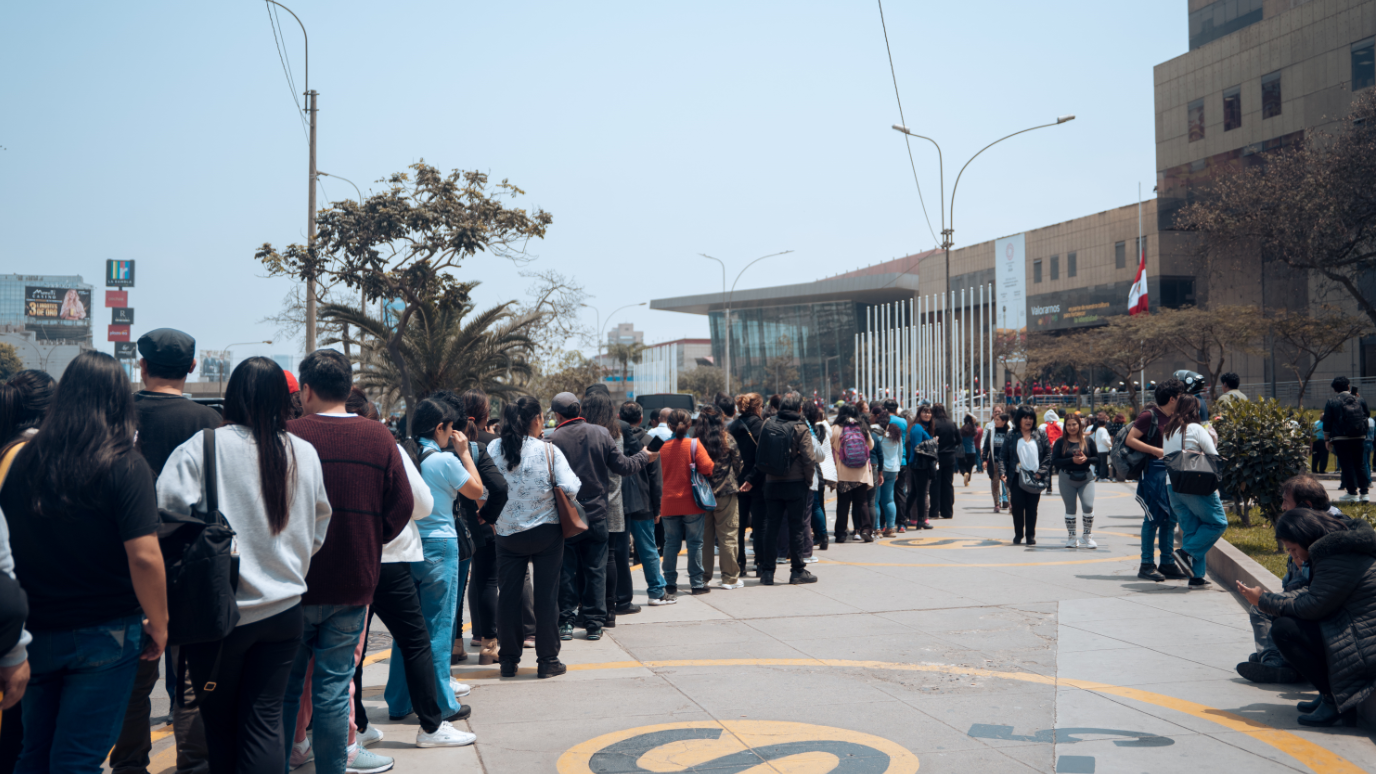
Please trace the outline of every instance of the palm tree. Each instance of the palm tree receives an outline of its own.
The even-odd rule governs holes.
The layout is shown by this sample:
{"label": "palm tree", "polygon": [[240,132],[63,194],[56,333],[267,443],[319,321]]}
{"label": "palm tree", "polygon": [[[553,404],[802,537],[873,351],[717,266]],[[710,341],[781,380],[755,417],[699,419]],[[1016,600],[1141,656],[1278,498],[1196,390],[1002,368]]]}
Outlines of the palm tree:
{"label": "palm tree", "polygon": [[[475,306],[468,302],[449,307],[432,304],[422,305],[393,353],[387,345],[393,334],[392,325],[357,308],[329,303],[320,308],[320,319],[355,328],[360,335],[352,341],[361,351],[354,359],[362,368],[356,383],[362,388],[381,395],[385,403],[406,399],[408,424],[416,402],[442,389],[463,390],[477,388],[504,401],[526,393],[524,385],[534,373],[527,357],[534,346],[530,333],[540,320],[539,315],[518,315],[512,312],[514,300],[474,314]],[[337,338],[326,344],[343,342]]]}
{"label": "palm tree", "polygon": [[607,351],[608,356],[621,365],[621,381],[622,391],[629,394],[627,378],[628,364],[633,363],[638,364],[642,361],[643,353],[649,348],[642,344],[634,342],[630,343],[620,343],[610,344]]}

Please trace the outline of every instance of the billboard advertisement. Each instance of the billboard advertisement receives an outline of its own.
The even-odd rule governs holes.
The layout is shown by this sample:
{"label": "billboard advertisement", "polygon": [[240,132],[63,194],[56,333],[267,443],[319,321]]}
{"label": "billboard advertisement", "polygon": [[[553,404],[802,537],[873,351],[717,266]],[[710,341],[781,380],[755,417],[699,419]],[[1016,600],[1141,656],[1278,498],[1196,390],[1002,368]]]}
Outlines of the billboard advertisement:
{"label": "billboard advertisement", "polygon": [[106,260],[106,274],[105,278],[107,287],[129,288],[134,286],[134,260]]}
{"label": "billboard advertisement", "polygon": [[127,307],[112,308],[112,318],[111,323],[117,325],[132,325],[134,322],[134,309]]}
{"label": "billboard advertisement", "polygon": [[1083,288],[1036,295],[1030,298],[1030,329],[1036,331],[1050,331],[1106,325],[1108,317],[1126,314],[1125,300],[1133,281],[1124,281]]}
{"label": "billboard advertisement", "polygon": [[50,324],[56,321],[82,322],[89,326],[89,311],[91,307],[91,291],[83,289],[31,286],[25,286],[25,314],[29,319],[30,324]]}
{"label": "billboard advertisement", "polygon": [[1021,330],[1027,327],[1027,310],[1025,244],[1025,234],[1019,234],[995,240],[995,283],[998,302],[996,328],[1003,330]]}
{"label": "billboard advertisement", "polygon": [[217,350],[201,350],[198,366],[203,382],[217,382],[226,381],[229,376],[229,352]]}
{"label": "billboard advertisement", "polygon": [[134,342],[115,342],[115,357],[122,360],[135,360],[139,358],[137,350],[137,344]]}

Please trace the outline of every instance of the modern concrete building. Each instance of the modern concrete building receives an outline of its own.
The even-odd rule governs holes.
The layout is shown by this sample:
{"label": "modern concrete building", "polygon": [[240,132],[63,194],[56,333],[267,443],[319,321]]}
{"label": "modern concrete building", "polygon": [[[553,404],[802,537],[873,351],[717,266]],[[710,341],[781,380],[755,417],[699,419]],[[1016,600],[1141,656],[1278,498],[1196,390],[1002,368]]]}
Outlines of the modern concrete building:
{"label": "modern concrete building", "polygon": [[713,366],[711,339],[680,339],[649,346],[642,354],[641,362],[632,366],[631,389],[629,396],[679,392],[679,376],[702,366]]}

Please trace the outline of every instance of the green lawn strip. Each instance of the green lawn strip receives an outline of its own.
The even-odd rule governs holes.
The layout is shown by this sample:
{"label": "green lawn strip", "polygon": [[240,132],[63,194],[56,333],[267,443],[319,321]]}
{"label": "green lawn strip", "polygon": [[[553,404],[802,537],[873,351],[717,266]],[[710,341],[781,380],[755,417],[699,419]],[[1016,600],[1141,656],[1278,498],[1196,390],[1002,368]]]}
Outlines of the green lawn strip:
{"label": "green lawn strip", "polygon": [[[1283,577],[1286,569],[1286,554],[1282,551],[1278,550],[1273,527],[1258,516],[1253,517],[1253,527],[1243,527],[1238,517],[1230,512],[1228,515],[1229,525],[1223,536],[1228,542],[1259,563],[1278,577]],[[1376,526],[1376,504],[1339,503],[1338,507],[1347,515],[1354,518],[1361,518]]]}

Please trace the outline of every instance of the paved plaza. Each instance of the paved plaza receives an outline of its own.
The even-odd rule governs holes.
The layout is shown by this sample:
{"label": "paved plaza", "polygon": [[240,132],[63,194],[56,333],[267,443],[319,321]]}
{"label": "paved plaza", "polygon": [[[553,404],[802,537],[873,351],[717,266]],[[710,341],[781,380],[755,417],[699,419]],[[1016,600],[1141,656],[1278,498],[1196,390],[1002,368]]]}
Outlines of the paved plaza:
{"label": "paved plaza", "polygon": [[[833,545],[812,568],[821,580],[814,585],[762,587],[751,577],[743,589],[680,598],[679,604],[625,616],[598,642],[586,642],[580,629],[562,651],[571,671],[560,679],[536,680],[532,651],[516,679],[499,680],[495,667],[477,667],[475,655],[453,672],[472,686],[474,748],[417,750],[414,721],[391,723],[380,697],[388,665],[372,654],[365,681],[370,717],[388,736],[371,749],[397,759],[396,771],[591,774],[635,774],[639,772],[899,774],[953,772],[1356,772],[1376,770],[1376,746],[1360,729],[1303,729],[1296,722],[1295,702],[1310,695],[1293,686],[1257,686],[1239,679],[1233,667],[1253,650],[1250,625],[1238,597],[1222,589],[1187,591],[1182,581],[1157,584],[1137,579],[1140,513],[1129,485],[1100,485],[1095,528],[1098,550],[1066,550],[1060,497],[1043,498],[1038,547],[1012,546],[1010,516],[993,514],[986,479],[976,476],[969,488],[957,488],[957,515],[931,531],[911,532],[871,544]],[[167,740],[158,745],[163,768],[172,764]]]}

